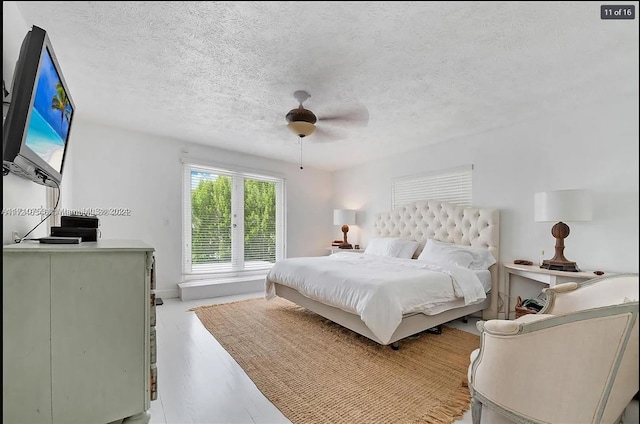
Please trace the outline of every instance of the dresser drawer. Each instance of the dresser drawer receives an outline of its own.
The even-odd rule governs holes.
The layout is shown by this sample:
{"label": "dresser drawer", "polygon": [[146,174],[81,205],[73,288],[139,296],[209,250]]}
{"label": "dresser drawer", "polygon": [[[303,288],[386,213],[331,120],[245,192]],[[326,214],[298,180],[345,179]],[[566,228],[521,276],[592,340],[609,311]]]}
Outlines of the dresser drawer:
{"label": "dresser drawer", "polygon": [[149,303],[150,311],[150,324],[151,328],[156,326],[156,312],[155,297],[155,293],[151,291],[150,298],[150,305]]}
{"label": "dresser drawer", "polygon": [[157,386],[157,368],[155,364],[152,364],[150,370],[150,400],[152,401],[157,399],[157,393],[158,395]]}
{"label": "dresser drawer", "polygon": [[150,289],[153,290],[156,288],[156,266],[155,257],[153,257],[152,261],[152,265],[150,275]]}
{"label": "dresser drawer", "polygon": [[156,338],[156,330],[153,326],[150,330],[150,363],[154,365],[157,361],[157,357]]}

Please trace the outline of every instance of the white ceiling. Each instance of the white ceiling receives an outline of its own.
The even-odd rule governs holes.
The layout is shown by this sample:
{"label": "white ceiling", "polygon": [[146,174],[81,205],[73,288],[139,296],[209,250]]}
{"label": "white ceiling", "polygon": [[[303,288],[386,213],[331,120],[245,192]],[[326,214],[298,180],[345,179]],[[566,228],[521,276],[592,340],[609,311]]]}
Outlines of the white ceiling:
{"label": "white ceiling", "polygon": [[287,130],[284,115],[297,105],[292,92],[302,89],[312,94],[305,106],[321,117],[361,105],[366,106],[370,117],[367,127],[319,121],[318,127],[340,133],[340,141],[324,142],[314,134],[303,141],[305,165],[333,171],[425,145],[506,126],[540,114],[570,109],[582,103],[596,102],[613,91],[621,94],[638,91],[638,21],[601,20],[599,2],[124,2],[16,2],[27,24],[40,26],[48,32],[80,115],[97,122],[297,163],[299,159],[298,138]]}

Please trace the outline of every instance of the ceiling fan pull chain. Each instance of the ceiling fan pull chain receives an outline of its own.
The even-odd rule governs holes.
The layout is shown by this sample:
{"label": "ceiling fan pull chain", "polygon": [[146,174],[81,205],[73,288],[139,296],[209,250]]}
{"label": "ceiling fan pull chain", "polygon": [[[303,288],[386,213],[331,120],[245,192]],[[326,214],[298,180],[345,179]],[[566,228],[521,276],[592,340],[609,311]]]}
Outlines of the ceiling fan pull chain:
{"label": "ceiling fan pull chain", "polygon": [[300,167],[301,171],[303,169],[302,162],[302,137],[299,138],[300,146]]}

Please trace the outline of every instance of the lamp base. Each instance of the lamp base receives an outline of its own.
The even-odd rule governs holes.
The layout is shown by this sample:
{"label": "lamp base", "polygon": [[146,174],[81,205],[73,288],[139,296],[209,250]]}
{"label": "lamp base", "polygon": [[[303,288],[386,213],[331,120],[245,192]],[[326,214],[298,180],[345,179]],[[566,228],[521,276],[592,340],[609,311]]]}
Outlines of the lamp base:
{"label": "lamp base", "polygon": [[352,245],[348,243],[344,243],[337,246],[341,249],[353,249]]}
{"label": "lamp base", "polygon": [[539,266],[542,268],[552,270],[571,272],[580,272],[580,270],[575,262],[558,262],[550,260],[544,260],[542,265]]}

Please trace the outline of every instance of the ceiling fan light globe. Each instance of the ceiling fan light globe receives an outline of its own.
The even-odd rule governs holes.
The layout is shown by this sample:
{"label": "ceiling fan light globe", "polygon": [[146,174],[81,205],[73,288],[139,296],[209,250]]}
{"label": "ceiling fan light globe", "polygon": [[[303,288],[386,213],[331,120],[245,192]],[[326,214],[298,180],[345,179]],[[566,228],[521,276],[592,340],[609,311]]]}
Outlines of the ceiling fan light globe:
{"label": "ceiling fan light globe", "polygon": [[300,137],[305,137],[310,135],[314,133],[316,128],[314,124],[309,122],[301,121],[297,121],[293,122],[290,122],[287,126],[291,131]]}

